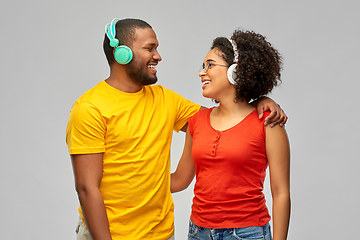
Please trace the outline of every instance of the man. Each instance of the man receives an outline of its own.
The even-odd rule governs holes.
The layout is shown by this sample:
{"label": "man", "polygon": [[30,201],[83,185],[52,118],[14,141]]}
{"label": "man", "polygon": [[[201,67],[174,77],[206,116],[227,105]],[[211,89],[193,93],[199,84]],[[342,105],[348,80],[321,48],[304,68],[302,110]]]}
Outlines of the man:
{"label": "man", "polygon": [[[77,239],[132,239],[145,239],[160,240],[173,239],[174,229],[173,202],[170,190],[170,147],[173,130],[178,131],[186,125],[187,119],[199,110],[200,106],[189,101],[174,92],[164,88],[160,85],[151,85],[157,82],[156,66],[162,59],[157,51],[158,43],[155,33],[149,24],[139,19],[125,19],[109,24],[104,41],[104,51],[110,66],[110,77],[88,91],[76,101],[70,113],[66,138],[73,165],[76,189],[80,203],[79,212],[81,217],[77,230]],[[272,101],[265,100],[262,109],[270,108],[277,105]],[[277,117],[275,122],[286,122],[286,117]]]}

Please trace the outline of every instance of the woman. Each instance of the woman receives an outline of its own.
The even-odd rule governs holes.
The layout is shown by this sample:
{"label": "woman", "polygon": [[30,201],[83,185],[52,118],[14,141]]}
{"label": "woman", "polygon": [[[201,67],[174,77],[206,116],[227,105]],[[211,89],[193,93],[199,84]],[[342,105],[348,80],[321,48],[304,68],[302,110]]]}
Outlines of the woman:
{"label": "woman", "polygon": [[272,239],[269,223],[270,219],[263,191],[263,185],[267,168],[269,165],[271,191],[273,200],[273,240],[285,240],[287,236],[290,214],[290,189],[289,185],[290,171],[290,156],[289,143],[285,129],[278,125],[272,128],[264,125],[264,120],[258,118],[255,108],[248,102],[267,94],[280,82],[281,56],[262,35],[247,31],[236,30],[232,36],[233,45],[227,38],[215,38],[211,50],[206,56],[199,75],[203,84],[203,96],[217,101],[220,106],[200,111],[189,120],[184,151],[176,170],[171,176],[171,192],[177,192],[187,188],[196,173],[196,179],[192,209],[190,220],[188,239]]}

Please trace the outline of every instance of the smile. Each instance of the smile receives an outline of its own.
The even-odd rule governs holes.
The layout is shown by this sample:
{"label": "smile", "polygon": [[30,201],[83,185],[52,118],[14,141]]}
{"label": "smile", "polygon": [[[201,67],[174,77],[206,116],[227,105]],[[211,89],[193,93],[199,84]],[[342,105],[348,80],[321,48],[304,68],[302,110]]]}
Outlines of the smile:
{"label": "smile", "polygon": [[212,81],[204,81],[203,84],[203,86],[208,84]]}

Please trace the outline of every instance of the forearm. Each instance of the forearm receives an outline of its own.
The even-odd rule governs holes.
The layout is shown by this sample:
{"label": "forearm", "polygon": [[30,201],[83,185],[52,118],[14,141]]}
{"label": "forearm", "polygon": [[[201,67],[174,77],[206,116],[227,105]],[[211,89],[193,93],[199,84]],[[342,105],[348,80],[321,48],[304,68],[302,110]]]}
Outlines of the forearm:
{"label": "forearm", "polygon": [[176,177],[176,173],[172,173],[171,175],[170,186],[171,193],[175,193],[182,190],[178,185],[178,183]]}
{"label": "forearm", "polygon": [[181,178],[181,176],[178,176],[177,172],[171,174],[171,182],[170,187],[171,193],[175,193],[183,190],[187,188],[190,184],[193,178],[189,177],[188,179]]}
{"label": "forearm", "polygon": [[102,196],[97,188],[92,188],[94,189],[90,189],[78,191],[78,195],[79,199],[82,209],[86,224],[90,232],[93,239],[96,240],[112,240],[109,228],[108,220],[106,211]]}
{"label": "forearm", "polygon": [[195,175],[195,168],[191,153],[192,145],[192,137],[190,133],[188,127],[186,134],[186,138],[183,153],[181,157],[175,172],[171,174],[171,179],[170,189],[172,193],[176,192],[181,191],[187,188],[192,181]]}
{"label": "forearm", "polygon": [[284,193],[282,194],[278,194],[274,196],[273,197],[273,232],[274,232],[273,236],[273,240],[286,240],[288,231],[290,216],[290,211],[291,205],[290,194],[288,193]]}

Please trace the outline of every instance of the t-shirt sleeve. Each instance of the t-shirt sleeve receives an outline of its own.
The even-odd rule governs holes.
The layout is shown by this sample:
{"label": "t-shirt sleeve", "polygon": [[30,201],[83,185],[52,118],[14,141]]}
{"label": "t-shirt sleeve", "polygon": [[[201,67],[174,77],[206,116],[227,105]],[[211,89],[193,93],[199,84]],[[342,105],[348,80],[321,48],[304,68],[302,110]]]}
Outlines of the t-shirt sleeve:
{"label": "t-shirt sleeve", "polygon": [[199,111],[199,110],[201,106],[190,101],[179,95],[175,93],[177,98],[177,113],[174,129],[177,133],[187,122],[189,118]]}
{"label": "t-shirt sleeve", "polygon": [[194,126],[196,122],[197,118],[197,116],[200,114],[198,113],[197,112],[194,116],[190,117],[188,121],[189,127],[189,131],[192,136],[193,136],[194,128],[196,126]]}
{"label": "t-shirt sleeve", "polygon": [[95,106],[88,102],[81,101],[77,101],[73,106],[69,116],[69,119],[66,130],[66,140],[68,147],[69,154],[83,154],[100,153],[105,151],[105,142],[106,124],[99,110]]}

